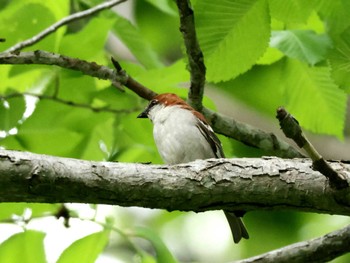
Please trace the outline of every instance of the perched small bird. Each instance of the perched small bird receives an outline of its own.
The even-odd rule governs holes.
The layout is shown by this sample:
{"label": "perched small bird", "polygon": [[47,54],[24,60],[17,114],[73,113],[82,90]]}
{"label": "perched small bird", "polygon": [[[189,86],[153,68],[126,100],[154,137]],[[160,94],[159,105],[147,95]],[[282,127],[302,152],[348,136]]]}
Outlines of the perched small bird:
{"label": "perched small bird", "polygon": [[[177,164],[190,162],[199,159],[220,158],[224,158],[224,154],[220,141],[202,114],[196,111],[183,100],[176,95],[170,93],[166,93],[155,96],[150,102],[147,107],[142,113],[138,115],[138,118],[149,118],[154,125],[153,132],[154,139],[161,157],[166,164]],[[226,217],[230,226],[233,237],[235,243],[237,243],[243,238],[249,239],[248,233],[240,217],[239,217],[232,212],[224,211]]]}

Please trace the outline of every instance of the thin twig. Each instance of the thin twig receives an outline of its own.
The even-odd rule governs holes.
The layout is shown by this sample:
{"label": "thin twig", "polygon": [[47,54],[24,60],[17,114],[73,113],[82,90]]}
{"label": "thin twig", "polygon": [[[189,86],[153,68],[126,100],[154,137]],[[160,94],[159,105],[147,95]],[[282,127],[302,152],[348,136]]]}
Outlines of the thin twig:
{"label": "thin twig", "polygon": [[15,52],[20,50],[26,47],[31,46],[38,42],[50,34],[54,32],[59,28],[71,22],[90,16],[99,12],[105,9],[107,9],[127,1],[128,0],[111,0],[98,5],[86,10],[79,12],[73,14],[68,16],[53,24],[36,35],[31,38],[16,44],[5,51],[6,52]]}
{"label": "thin twig", "polygon": [[204,90],[206,69],[204,62],[203,54],[200,48],[197,37],[195,27],[194,15],[189,0],[176,0],[179,12],[180,18],[180,30],[183,36],[185,46],[189,62],[189,67],[191,78],[191,84],[188,96],[188,103],[192,106],[197,110],[201,111],[203,106],[202,102]]}

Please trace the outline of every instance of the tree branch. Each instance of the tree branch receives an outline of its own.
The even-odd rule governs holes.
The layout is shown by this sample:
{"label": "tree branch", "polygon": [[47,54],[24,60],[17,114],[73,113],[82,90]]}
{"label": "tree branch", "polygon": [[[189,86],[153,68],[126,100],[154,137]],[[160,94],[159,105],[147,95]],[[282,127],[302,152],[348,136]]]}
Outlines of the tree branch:
{"label": "tree branch", "polygon": [[313,168],[321,173],[327,177],[330,181],[330,185],[338,189],[349,187],[349,185],[346,179],[343,175],[336,172],[331,167],[317,151],[313,146],[304,133],[303,133],[298,121],[282,107],[277,108],[277,118],[280,122],[280,126],[287,138],[293,139],[300,148],[304,149],[309,156],[313,162]]}
{"label": "tree branch", "polygon": [[[123,206],[135,206],[165,209],[170,211],[177,210],[197,212],[222,209],[235,211],[268,210],[292,210],[343,215],[350,215],[350,189],[335,190],[330,187],[325,177],[311,169],[311,161],[304,159],[298,159],[288,160],[276,158],[250,159],[217,159],[201,160],[191,163],[172,166],[103,162],[95,162],[41,155],[23,152],[0,150],[0,202],[17,202],[21,201],[32,202],[56,203],[64,202],[111,204]],[[332,166],[337,170],[341,170],[350,177],[350,164],[335,161]]]}
{"label": "tree branch", "polygon": [[105,9],[107,9],[120,4],[126,1],[127,0],[111,0],[98,5],[91,8],[68,16],[53,24],[36,35],[31,38],[24,41],[20,42],[6,50],[5,53],[8,52],[15,52],[20,50],[26,47],[31,46],[38,42],[61,27],[69,23],[86,17],[91,16]]}
{"label": "tree branch", "polygon": [[316,263],[320,263],[327,262],[336,258],[350,251],[350,225],[344,228],[330,233],[324,236],[307,241],[297,243],[254,257],[243,260],[236,261],[233,263],[268,263],[272,262],[287,263],[291,262],[298,263],[311,262]]}
{"label": "tree branch", "polygon": [[179,12],[180,18],[180,30],[183,36],[185,46],[189,64],[189,69],[191,76],[191,84],[188,96],[188,103],[192,106],[197,110],[201,111],[203,106],[202,102],[204,90],[206,69],[204,62],[203,54],[200,48],[197,37],[195,28],[194,15],[189,0],[176,0]]}
{"label": "tree branch", "polygon": [[110,80],[119,90],[121,85],[127,82],[128,76],[125,74],[116,74],[116,72],[108,67],[99,65],[94,62],[89,62],[75,58],[70,57],[45,51],[38,50],[33,52],[7,53],[0,53],[0,64],[32,64],[51,65],[55,65],[64,68],[79,71],[86,75],[99,78],[99,79]]}
{"label": "tree branch", "polygon": [[[101,79],[110,80],[119,90],[123,84],[133,91],[139,96],[148,100],[152,99],[156,93],[139,83],[128,75],[120,66],[119,63],[114,60],[115,71],[105,66],[98,65],[94,62],[89,62],[82,60],[48,52],[42,51],[37,51],[33,52],[22,52],[18,54],[10,53],[0,53],[0,64],[34,64],[55,65],[60,67],[79,71],[86,75]],[[243,123],[238,122],[231,118],[211,111],[205,108],[202,111],[211,124],[215,132],[219,133],[242,142],[251,146],[262,149],[267,152],[277,156],[286,158],[303,157],[301,154],[288,144],[284,142],[271,133],[267,133],[261,130]]]}

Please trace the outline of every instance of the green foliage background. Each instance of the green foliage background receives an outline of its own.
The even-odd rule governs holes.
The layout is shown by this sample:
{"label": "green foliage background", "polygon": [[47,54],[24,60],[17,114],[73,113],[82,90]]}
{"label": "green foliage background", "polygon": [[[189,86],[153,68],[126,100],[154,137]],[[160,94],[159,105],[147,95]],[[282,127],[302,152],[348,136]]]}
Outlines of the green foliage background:
{"label": "green foliage background", "polygon": [[[213,91],[235,99],[272,118],[277,107],[283,105],[297,118],[304,128],[314,133],[326,134],[343,140],[350,132],[345,130],[346,106],[350,90],[350,21],[346,10],[350,10],[350,2],[346,0],[268,0],[246,0],[224,1],[198,0],[193,2],[198,36],[207,69],[207,80]],[[136,116],[146,103],[129,91],[121,93],[108,82],[57,67],[33,65],[23,66],[0,65],[0,91],[3,97],[0,106],[1,147],[44,154],[93,160],[161,163],[152,138],[150,122],[137,120]],[[26,50],[41,49],[111,66],[109,57],[113,55],[133,78],[157,92],[174,92],[186,97],[186,89],[179,88],[189,81],[185,54],[180,33],[178,13],[174,1],[138,0],[132,8],[132,21],[109,10],[92,17],[68,25]],[[153,262],[206,261],[206,257],[189,249],[186,244],[192,240],[189,233],[175,242],[165,234],[170,225],[177,230],[167,231],[174,234],[196,215],[177,213],[157,212],[149,218],[136,220],[131,218],[135,215],[127,209],[118,209],[109,216],[101,231],[87,236],[70,245],[59,258],[57,262],[93,262],[105,248],[109,240],[112,254],[124,262]],[[225,254],[215,255],[218,262],[251,256],[295,242],[318,236],[344,225],[348,220],[343,218],[292,213],[252,212],[244,217],[252,239],[235,246],[230,243],[225,245]],[[0,37],[6,38],[6,42],[0,44],[1,51],[36,34],[53,23],[75,11],[83,10],[101,2],[97,0],[15,0],[0,2]],[[0,262],[47,262],[43,242],[46,234],[25,224],[20,231],[0,244]],[[1,204],[0,217],[5,223],[13,214],[22,215],[28,206],[34,218],[57,212],[58,205],[20,204]],[[118,37],[134,56],[134,60],[125,59],[106,43],[112,34]],[[246,156],[246,148],[221,136],[227,156]],[[59,98],[74,103],[70,106],[49,99],[17,95],[23,92],[51,96],[56,93]],[[113,113],[105,111],[97,112],[73,104],[81,104],[112,109],[119,112]],[[13,257],[19,248],[23,249],[25,260]],[[205,97],[204,105],[215,109],[215,104]],[[259,151],[249,148],[249,155],[260,155]],[[350,257],[342,257],[335,262],[347,262]],[[85,261],[81,251],[90,251]],[[134,236],[150,241],[146,245]],[[149,226],[142,228],[134,227],[139,224]],[[109,221],[115,217],[115,224]]]}

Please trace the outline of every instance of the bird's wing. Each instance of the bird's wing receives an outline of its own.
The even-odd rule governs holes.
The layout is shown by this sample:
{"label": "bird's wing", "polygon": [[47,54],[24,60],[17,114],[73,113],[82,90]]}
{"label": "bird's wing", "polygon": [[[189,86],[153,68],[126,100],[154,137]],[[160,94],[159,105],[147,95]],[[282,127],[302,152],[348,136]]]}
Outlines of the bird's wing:
{"label": "bird's wing", "polygon": [[197,127],[203,136],[206,138],[210,145],[214,153],[216,158],[225,158],[221,143],[219,139],[216,135],[211,127],[211,126],[199,119],[197,123]]}

